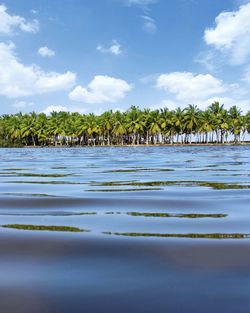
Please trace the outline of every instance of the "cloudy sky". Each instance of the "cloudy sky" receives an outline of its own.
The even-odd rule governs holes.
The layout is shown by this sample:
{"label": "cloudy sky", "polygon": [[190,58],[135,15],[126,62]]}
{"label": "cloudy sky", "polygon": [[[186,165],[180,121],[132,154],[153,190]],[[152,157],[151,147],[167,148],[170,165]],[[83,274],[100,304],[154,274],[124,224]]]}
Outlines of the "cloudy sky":
{"label": "cloudy sky", "polygon": [[245,111],[250,110],[250,0],[81,0],[6,0],[0,1],[0,114],[35,111],[47,113],[60,110],[100,113],[109,109],[118,109],[125,110],[133,104],[142,107],[157,108],[166,106],[172,108],[195,103],[203,109],[217,99],[227,107],[236,104]]}

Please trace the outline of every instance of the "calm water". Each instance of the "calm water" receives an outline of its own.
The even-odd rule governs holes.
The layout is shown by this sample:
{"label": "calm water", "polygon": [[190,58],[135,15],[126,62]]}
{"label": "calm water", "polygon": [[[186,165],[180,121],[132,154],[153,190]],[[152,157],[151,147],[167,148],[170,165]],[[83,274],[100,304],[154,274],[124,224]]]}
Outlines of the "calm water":
{"label": "calm water", "polygon": [[0,252],[0,312],[9,313],[83,312],[114,313],[133,312],[137,313],[174,312],[226,312],[233,313],[250,312],[250,147],[210,147],[150,147],[59,149],[0,149]]}

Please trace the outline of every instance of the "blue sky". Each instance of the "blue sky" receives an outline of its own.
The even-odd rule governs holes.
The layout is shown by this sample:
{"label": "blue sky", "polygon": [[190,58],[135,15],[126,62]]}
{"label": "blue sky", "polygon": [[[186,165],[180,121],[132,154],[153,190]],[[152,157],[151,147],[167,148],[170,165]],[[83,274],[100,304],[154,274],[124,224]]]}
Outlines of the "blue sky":
{"label": "blue sky", "polygon": [[227,107],[236,104],[246,111],[250,109],[250,1],[237,0],[74,0],[6,0],[0,3],[0,114],[35,111],[48,113],[53,110],[78,111],[82,113],[94,112],[98,114],[109,109],[118,109],[125,110],[132,105],[143,107],[157,108],[166,106],[172,109],[178,106],[184,107],[190,103],[196,104],[203,109],[217,99]]}

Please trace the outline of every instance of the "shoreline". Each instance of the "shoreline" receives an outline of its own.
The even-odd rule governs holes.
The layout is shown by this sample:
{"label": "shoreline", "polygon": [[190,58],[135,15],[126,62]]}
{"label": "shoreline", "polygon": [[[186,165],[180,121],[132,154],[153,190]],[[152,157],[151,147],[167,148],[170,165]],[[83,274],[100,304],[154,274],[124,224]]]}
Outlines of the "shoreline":
{"label": "shoreline", "polygon": [[27,146],[21,146],[17,147],[13,146],[5,146],[7,147],[0,146],[0,149],[5,149],[14,148],[18,149],[23,148],[36,148],[34,149],[40,148],[38,149],[47,148],[57,149],[68,148],[117,148],[138,147],[191,147],[197,147],[195,146],[202,147],[200,146],[205,147],[214,146],[212,147],[221,146],[250,146],[250,142],[243,142],[239,143],[211,143],[205,144],[207,143],[202,143],[180,144],[182,143],[176,144],[178,143],[172,144],[151,144],[145,145],[147,144],[131,145],[103,145],[105,146],[99,145],[72,145],[74,146],[66,145],[61,145],[53,146],[55,145],[47,146],[35,146],[31,145]]}

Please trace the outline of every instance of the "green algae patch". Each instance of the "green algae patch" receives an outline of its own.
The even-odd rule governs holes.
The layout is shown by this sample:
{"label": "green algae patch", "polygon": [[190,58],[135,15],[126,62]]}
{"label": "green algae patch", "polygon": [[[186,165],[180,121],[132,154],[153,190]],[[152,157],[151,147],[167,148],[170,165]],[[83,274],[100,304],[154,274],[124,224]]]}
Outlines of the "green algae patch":
{"label": "green algae patch", "polygon": [[59,217],[74,216],[95,215],[98,213],[96,212],[46,212],[44,213],[0,213],[0,216],[51,216]]}
{"label": "green algae patch", "polygon": [[112,170],[104,171],[104,173],[128,173],[145,172],[167,172],[174,171],[174,169],[170,169],[166,168],[167,169],[161,168],[130,168],[126,169],[122,169]]}
{"label": "green algae patch", "polygon": [[12,180],[14,181],[5,181],[5,183],[11,184],[15,183],[16,184],[36,184],[47,185],[45,184],[54,185],[84,185],[84,183],[77,182],[63,181],[35,181],[29,180],[31,181],[23,180],[16,181]]}
{"label": "green algae patch", "polygon": [[223,183],[207,182],[202,182],[201,181],[200,186],[205,187],[210,187],[216,190],[231,189],[250,189],[250,185],[231,184]]}
{"label": "green algae patch", "polygon": [[109,186],[127,186],[146,187],[150,186],[148,187],[171,185],[175,184],[175,182],[169,181],[158,181],[146,182],[128,181],[130,182],[122,181],[115,181],[111,182],[102,182],[93,184],[93,186],[104,186],[102,187]]}
{"label": "green algae patch", "polygon": [[8,196],[12,196],[29,197],[42,197],[59,198],[64,196],[60,196],[48,194],[32,193],[33,194],[25,193],[18,193],[10,192],[6,192],[4,193],[0,193],[0,195]]}
{"label": "green algae patch", "polygon": [[95,215],[98,213],[96,212],[78,212],[80,213],[76,212],[78,213],[73,213],[73,215]]}
{"label": "green algae patch", "polygon": [[51,225],[53,226],[37,225],[19,224],[5,224],[7,225],[2,225],[3,228],[8,228],[21,230],[38,231],[47,231],[66,232],[86,232],[90,230],[86,230],[75,227],[65,226],[57,226]]}
{"label": "green algae patch", "polygon": [[110,235],[122,236],[133,237],[154,237],[175,238],[180,238],[201,239],[243,239],[250,238],[250,234],[234,233],[205,233],[207,234],[199,233],[176,234],[170,233],[148,233],[128,232],[113,232],[115,233],[109,232],[103,232],[103,234]]}
{"label": "green algae patch", "polygon": [[237,184],[227,183],[214,182],[202,181],[148,181],[144,182],[134,181],[129,182],[123,181],[125,182],[119,181],[112,181],[114,182],[110,182],[92,183],[92,186],[104,186],[102,187],[109,186],[125,186],[146,187],[151,187],[172,186],[185,186],[190,187],[194,186],[207,187],[217,190],[230,189],[250,189],[250,185]]}
{"label": "green algae patch", "polygon": [[46,174],[38,173],[40,174],[30,173],[18,173],[17,176],[24,177],[53,177],[51,178],[56,177],[63,177],[72,176],[72,174]]}
{"label": "green algae patch", "polygon": [[152,213],[134,212],[127,212],[128,215],[133,216],[151,217],[155,217],[172,218],[212,218],[223,218],[229,216],[226,214],[201,214],[195,213],[185,214],[181,214],[163,213]]}
{"label": "green algae patch", "polygon": [[161,190],[163,189],[159,188],[129,188],[125,189],[95,189],[85,190],[88,192],[129,192],[144,191]]}

